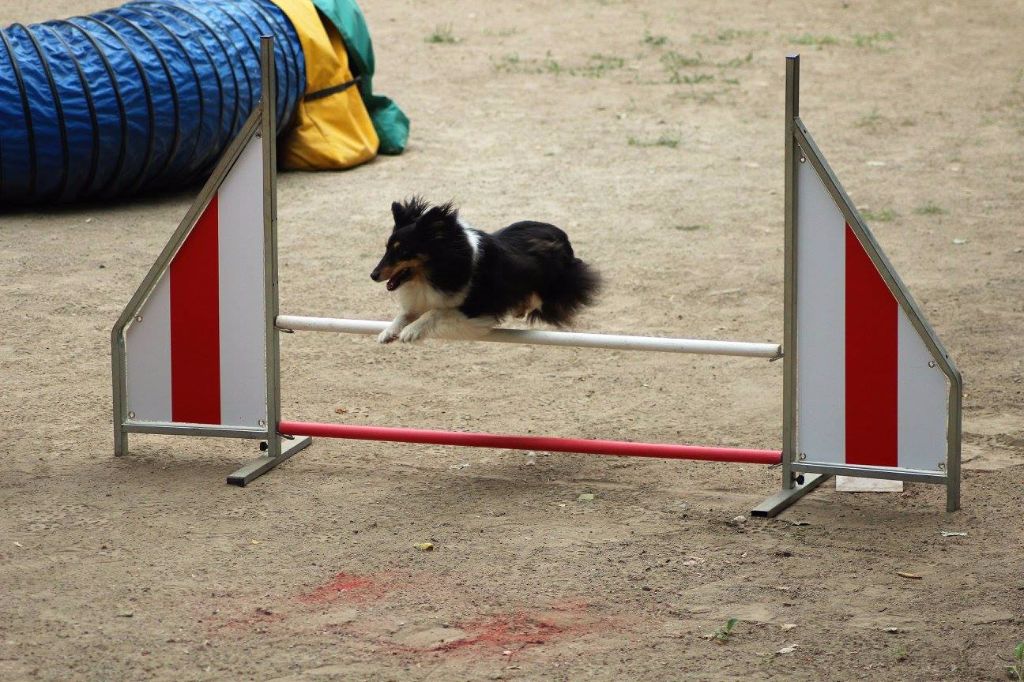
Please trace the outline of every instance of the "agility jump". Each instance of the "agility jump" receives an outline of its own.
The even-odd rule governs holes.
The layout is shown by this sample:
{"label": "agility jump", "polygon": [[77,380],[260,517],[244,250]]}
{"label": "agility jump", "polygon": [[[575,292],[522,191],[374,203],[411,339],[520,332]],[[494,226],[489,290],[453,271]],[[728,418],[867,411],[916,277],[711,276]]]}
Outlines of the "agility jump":
{"label": "agility jump", "polygon": [[799,116],[799,56],[787,57],[785,137],[785,330],[782,344],[549,331],[494,329],[481,341],[782,359],[784,369],[782,450],[766,450],[298,422],[281,420],[279,333],[303,331],[377,334],[387,322],[280,315],[278,305],[274,67],[272,38],[262,39],[263,100],[246,123],[112,329],[113,401],[115,455],[127,455],[130,433],[213,436],[258,439],[267,453],[230,475],[227,482],[243,486],[283,462],[320,437],[781,465],[782,489],[751,511],[755,516],[774,516],[834,474],[945,484],[948,511],[959,509],[962,383],[959,372],[834,175]]}

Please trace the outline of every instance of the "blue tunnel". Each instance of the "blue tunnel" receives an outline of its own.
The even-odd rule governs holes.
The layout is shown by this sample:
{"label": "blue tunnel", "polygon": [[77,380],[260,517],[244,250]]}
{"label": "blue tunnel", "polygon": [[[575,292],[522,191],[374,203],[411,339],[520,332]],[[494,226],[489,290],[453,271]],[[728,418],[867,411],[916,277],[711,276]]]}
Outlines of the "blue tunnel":
{"label": "blue tunnel", "polygon": [[107,199],[189,184],[204,178],[260,100],[259,35],[275,36],[279,129],[286,127],[306,89],[305,63],[298,35],[286,16],[269,0],[214,2],[207,0],[142,0],[96,14],[30,25],[14,24],[0,31],[0,205],[68,203],[88,198]]}

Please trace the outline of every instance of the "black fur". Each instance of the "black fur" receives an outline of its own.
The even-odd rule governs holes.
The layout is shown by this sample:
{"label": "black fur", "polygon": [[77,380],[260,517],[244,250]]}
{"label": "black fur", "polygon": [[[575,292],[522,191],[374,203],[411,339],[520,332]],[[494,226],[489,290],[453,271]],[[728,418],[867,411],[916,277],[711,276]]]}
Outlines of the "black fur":
{"label": "black fur", "polygon": [[[542,322],[561,327],[569,324],[582,306],[592,304],[600,287],[600,277],[594,269],[576,257],[566,233],[553,225],[532,221],[518,222],[490,234],[468,228],[459,221],[457,209],[450,203],[431,207],[421,198],[392,203],[395,225],[384,256],[371,276],[376,282],[396,264],[414,263],[415,274],[396,273],[392,278],[401,280],[394,289],[408,285],[418,274],[435,290],[448,296],[464,298],[456,308],[468,318],[491,318],[496,322],[513,314],[525,314],[530,322]],[[467,230],[477,237],[476,259]],[[534,309],[530,304],[535,294],[541,305]]]}

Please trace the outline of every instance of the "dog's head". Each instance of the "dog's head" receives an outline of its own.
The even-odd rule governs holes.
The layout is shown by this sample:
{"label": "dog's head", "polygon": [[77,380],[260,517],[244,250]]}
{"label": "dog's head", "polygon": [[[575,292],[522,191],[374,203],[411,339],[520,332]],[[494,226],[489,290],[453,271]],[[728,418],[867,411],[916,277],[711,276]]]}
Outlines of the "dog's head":
{"label": "dog's head", "polygon": [[450,202],[433,208],[418,196],[403,202],[393,202],[394,228],[387,241],[384,255],[371,273],[371,279],[376,282],[386,281],[387,291],[394,291],[407,282],[423,274],[433,254],[444,248],[443,241],[461,231],[457,218],[457,211]]}

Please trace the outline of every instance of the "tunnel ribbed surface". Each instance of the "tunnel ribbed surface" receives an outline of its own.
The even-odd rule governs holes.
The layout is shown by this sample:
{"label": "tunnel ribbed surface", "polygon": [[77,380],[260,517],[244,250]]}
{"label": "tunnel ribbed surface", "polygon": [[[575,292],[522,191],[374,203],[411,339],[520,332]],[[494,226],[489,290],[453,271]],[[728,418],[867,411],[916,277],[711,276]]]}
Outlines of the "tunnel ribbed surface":
{"label": "tunnel ribbed surface", "polygon": [[305,63],[298,36],[286,16],[269,0],[146,0],[90,15],[30,25],[14,24],[0,31],[0,204],[51,204],[126,196],[155,189],[187,185],[205,177],[260,100],[259,38],[262,34],[275,36],[279,130],[286,126],[306,88]]}

